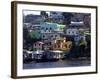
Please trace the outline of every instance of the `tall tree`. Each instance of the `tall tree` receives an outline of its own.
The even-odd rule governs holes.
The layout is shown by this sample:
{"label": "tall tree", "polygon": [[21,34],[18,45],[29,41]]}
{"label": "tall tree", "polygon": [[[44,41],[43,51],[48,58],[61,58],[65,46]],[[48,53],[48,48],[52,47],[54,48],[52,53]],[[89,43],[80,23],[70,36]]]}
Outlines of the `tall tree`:
{"label": "tall tree", "polygon": [[69,25],[71,22],[71,17],[73,16],[72,13],[67,12],[63,12],[62,14],[64,17],[64,21],[63,21],[65,25]]}
{"label": "tall tree", "polygon": [[41,11],[40,15],[41,14],[43,16],[47,15],[46,14],[46,11]]}
{"label": "tall tree", "polygon": [[41,11],[40,13],[43,17],[47,18],[48,16],[49,15],[45,12],[47,11]]}

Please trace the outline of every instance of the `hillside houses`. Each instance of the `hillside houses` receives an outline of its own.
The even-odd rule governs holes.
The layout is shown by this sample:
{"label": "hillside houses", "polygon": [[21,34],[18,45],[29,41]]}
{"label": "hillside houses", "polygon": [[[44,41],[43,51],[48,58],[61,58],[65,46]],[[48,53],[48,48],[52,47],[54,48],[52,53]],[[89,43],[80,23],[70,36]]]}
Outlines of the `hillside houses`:
{"label": "hillside houses", "polygon": [[[42,57],[42,52],[46,54],[47,54],[47,53],[51,55],[51,53],[54,54],[64,54],[69,52],[72,53],[69,51],[72,51],[74,45],[75,50],[76,48],[78,49],[80,45],[81,40],[82,41],[86,41],[88,37],[88,41],[90,41],[90,36],[91,32],[90,27],[88,27],[84,26],[88,23],[86,23],[86,20],[88,17],[89,16],[85,17],[85,22],[86,24],[84,24],[84,15],[80,13],[79,14],[77,13],[73,14],[75,13],[69,14],[74,15],[71,18],[70,22],[68,25],[66,19],[63,18],[66,18],[66,16],[64,17],[62,14],[62,12],[46,12],[42,11],[42,16],[41,14],[39,15],[30,15],[32,16],[31,20],[29,19],[30,21],[28,22],[28,19],[26,20],[28,23],[26,23],[23,24],[25,29],[27,29],[27,34],[23,36],[28,36],[28,38],[26,38],[31,40],[29,44],[29,41],[24,40],[26,45],[26,41],[28,43],[25,47],[27,47],[27,45],[29,45],[30,49],[26,48],[24,48],[32,51],[33,51],[34,54],[37,53],[39,54],[39,50],[41,54]],[[63,22],[63,21],[66,23],[65,25]],[[65,14],[68,16],[66,12]],[[33,18],[35,19],[32,19]],[[89,22],[89,19],[88,20]]]}
{"label": "hillside houses", "polygon": [[[54,44],[55,40],[58,41],[60,40],[62,44],[64,39],[65,39],[65,42],[67,38],[73,38],[69,40],[71,41],[72,39],[76,42],[79,42],[81,39],[86,40],[86,34],[84,34],[84,30],[85,32],[87,30],[89,33],[88,29],[84,28],[84,23],[82,22],[73,22],[68,26],[61,24],[47,22],[43,22],[37,25],[30,25],[32,26],[28,29],[32,38],[35,39],[39,39],[40,42],[44,42],[42,43],[45,44],[46,47],[44,48],[47,49],[45,48],[50,49],[51,49],[50,46],[50,45]],[[33,41],[33,45],[38,45],[38,43],[34,43]],[[37,47],[44,46],[44,45],[39,44],[41,45],[39,46],[35,46]],[[43,49],[42,47],[41,49]]]}

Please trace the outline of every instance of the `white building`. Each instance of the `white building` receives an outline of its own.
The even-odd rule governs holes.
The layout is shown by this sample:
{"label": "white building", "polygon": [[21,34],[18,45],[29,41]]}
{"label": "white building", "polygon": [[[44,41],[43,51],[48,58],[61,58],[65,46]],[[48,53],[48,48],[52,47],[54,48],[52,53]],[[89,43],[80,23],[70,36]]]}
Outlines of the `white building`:
{"label": "white building", "polygon": [[23,27],[28,28],[32,25],[29,23],[25,23],[24,22]]}
{"label": "white building", "polygon": [[39,41],[33,44],[33,50],[42,50],[43,46],[44,43]]}
{"label": "white building", "polygon": [[74,39],[76,41],[78,41],[82,39],[82,40],[86,40],[86,36],[84,35],[77,35],[79,36],[75,36]]}
{"label": "white building", "polygon": [[80,34],[80,32],[81,32],[83,31],[79,31],[81,30],[79,29],[84,30],[84,25],[83,21],[77,22],[75,22],[71,21],[71,25],[70,23],[69,28],[66,28],[66,35],[72,36],[76,36]]}
{"label": "white building", "polygon": [[50,32],[52,33],[41,33],[41,39],[46,40],[52,40],[59,39],[60,38],[60,34],[58,33]]}
{"label": "white building", "polygon": [[71,36],[75,36],[79,34],[79,30],[76,28],[67,28],[66,31],[66,35]]}

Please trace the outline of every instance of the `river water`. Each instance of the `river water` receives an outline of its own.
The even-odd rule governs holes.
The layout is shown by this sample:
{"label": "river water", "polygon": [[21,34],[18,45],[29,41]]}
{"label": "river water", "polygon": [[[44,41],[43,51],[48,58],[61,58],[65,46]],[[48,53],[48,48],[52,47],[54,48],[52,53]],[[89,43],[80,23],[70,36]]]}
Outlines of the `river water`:
{"label": "river water", "polygon": [[23,69],[33,69],[46,68],[52,68],[65,67],[72,67],[85,66],[90,66],[91,64],[91,60],[89,59],[72,59],[70,60],[62,60],[51,62],[33,62],[35,61],[28,63],[24,63],[23,65]]}

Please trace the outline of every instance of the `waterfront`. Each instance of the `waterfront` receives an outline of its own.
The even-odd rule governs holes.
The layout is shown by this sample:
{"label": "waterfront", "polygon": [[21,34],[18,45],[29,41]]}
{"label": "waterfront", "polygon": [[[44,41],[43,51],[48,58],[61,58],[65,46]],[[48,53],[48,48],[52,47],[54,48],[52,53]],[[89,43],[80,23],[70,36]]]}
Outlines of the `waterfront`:
{"label": "waterfront", "polygon": [[[33,14],[22,15],[24,16],[23,21],[24,21],[23,24],[23,69],[49,68],[68,67],[86,66],[90,66],[91,62],[91,23],[90,25],[91,18],[91,14],[89,13],[78,13],[70,12],[72,13],[67,12],[51,11],[36,11],[32,10]],[[23,14],[27,13],[27,10],[26,10],[22,12],[24,13]],[[38,12],[40,14],[35,14]]]}
{"label": "waterfront", "polygon": [[82,58],[78,59],[69,59],[56,61],[50,62],[35,62],[33,61],[29,63],[24,63],[23,65],[23,69],[34,69],[47,68],[52,68],[65,67],[77,67],[86,66],[90,66],[91,64],[91,60],[86,58]]}

